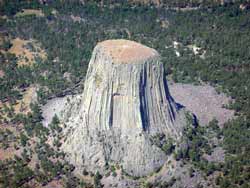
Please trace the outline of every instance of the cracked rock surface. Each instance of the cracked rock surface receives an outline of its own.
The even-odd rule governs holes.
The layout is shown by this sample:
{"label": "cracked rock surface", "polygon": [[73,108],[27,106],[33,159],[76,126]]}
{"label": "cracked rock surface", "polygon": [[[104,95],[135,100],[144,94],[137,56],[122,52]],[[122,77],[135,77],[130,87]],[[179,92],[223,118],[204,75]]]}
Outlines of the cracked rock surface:
{"label": "cracked rock surface", "polygon": [[75,165],[80,172],[84,169],[94,172],[98,170],[102,172],[108,164],[116,163],[120,164],[125,172],[133,176],[144,176],[149,174],[160,168],[168,158],[161,149],[151,143],[151,137],[158,134],[164,134],[176,142],[181,141],[183,130],[186,124],[184,109],[179,109],[169,92],[160,56],[157,51],[135,42],[126,40],[109,40],[99,43],[94,50],[89,65],[86,77],[84,91],[82,95],[76,97],[67,104],[62,112],[61,117],[66,126],[64,133],[64,141],[62,148],[67,154],[68,160]]}

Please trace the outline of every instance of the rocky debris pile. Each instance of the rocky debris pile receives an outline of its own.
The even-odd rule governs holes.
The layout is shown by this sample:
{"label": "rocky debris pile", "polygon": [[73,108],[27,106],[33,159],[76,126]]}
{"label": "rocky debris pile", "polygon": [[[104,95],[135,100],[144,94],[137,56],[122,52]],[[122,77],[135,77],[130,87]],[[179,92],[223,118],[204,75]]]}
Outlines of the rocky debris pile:
{"label": "rocky debris pile", "polygon": [[98,169],[101,173],[108,165],[118,163],[127,174],[134,176],[144,176],[149,174],[160,168],[164,164],[167,159],[167,155],[158,147],[151,142],[152,136],[164,134],[166,138],[179,142],[182,138],[183,130],[186,124],[185,113],[184,109],[179,109],[170,94],[168,88],[163,66],[160,56],[155,50],[132,41],[124,40],[109,40],[99,43],[94,49],[86,77],[84,91],[82,95],[78,96],[65,106],[61,117],[66,126],[64,133],[64,142],[61,147],[67,154],[68,159],[73,163],[80,172],[84,169],[94,172]]}
{"label": "rocky debris pile", "polygon": [[188,110],[195,114],[199,120],[199,124],[202,126],[208,125],[210,121],[211,121],[215,118],[219,121],[219,125],[223,126],[222,125],[229,120],[234,118],[234,111],[222,107],[229,104],[231,99],[221,92],[220,94],[216,92],[215,88],[209,85],[197,85],[177,83],[170,83],[169,86],[170,91],[176,102],[184,106]]}

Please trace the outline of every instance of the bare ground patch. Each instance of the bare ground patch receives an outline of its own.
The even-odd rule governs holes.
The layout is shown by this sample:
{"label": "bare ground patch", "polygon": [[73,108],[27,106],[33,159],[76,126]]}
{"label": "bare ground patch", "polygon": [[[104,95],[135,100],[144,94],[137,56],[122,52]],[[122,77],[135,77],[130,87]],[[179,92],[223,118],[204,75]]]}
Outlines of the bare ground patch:
{"label": "bare ground patch", "polygon": [[225,158],[225,152],[223,148],[221,147],[216,147],[213,151],[211,155],[209,155],[205,154],[204,157],[204,158],[210,162],[224,162]]}
{"label": "bare ground patch", "polygon": [[[0,146],[0,160],[4,160],[13,158],[15,155],[20,156],[21,154],[21,149],[18,148],[20,148],[18,143],[19,137],[19,128],[11,125],[12,124],[6,124],[0,123],[0,141],[1,139]],[[16,144],[17,148],[15,146]],[[6,145],[8,146],[3,146]]]}
{"label": "bare ground patch", "polygon": [[15,113],[19,113],[28,114],[26,113],[31,112],[30,105],[31,103],[35,103],[37,100],[36,87],[32,86],[30,87],[29,87],[24,91],[22,100],[19,101],[18,100],[16,105],[14,105]]}
{"label": "bare ground patch", "polygon": [[[24,40],[19,38],[15,38],[17,39],[12,40],[12,46],[8,51],[11,53],[15,54],[18,58],[18,66],[26,65],[30,65],[34,64],[36,56],[41,58],[44,59],[46,58],[46,54],[44,50],[42,50],[38,43],[39,42],[37,42],[33,40]],[[31,47],[29,48],[27,47],[29,46]],[[30,48],[34,48],[31,50]]]}
{"label": "bare ground patch", "polygon": [[44,16],[44,12],[43,14],[42,10],[36,9],[23,9],[23,10],[19,12],[14,16],[19,17],[31,15],[34,15],[38,17],[43,17]]}
{"label": "bare ground patch", "polygon": [[[37,100],[37,96],[36,92],[37,88],[35,86],[31,86],[22,91],[23,96],[21,100],[17,100],[16,102],[17,103],[13,105],[14,111],[14,113],[18,113],[27,114],[29,112],[31,112],[30,105],[31,103],[35,103]],[[11,108],[11,106],[8,101],[4,103],[0,102],[0,109],[3,108],[4,104],[8,107]]]}

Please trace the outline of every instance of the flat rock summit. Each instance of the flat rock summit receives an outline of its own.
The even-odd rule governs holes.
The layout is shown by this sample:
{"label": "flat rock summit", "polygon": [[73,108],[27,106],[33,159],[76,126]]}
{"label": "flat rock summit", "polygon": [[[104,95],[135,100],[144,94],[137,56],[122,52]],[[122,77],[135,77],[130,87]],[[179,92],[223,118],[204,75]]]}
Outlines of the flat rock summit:
{"label": "flat rock summit", "polygon": [[146,60],[160,55],[155,50],[143,45],[133,41],[123,40],[108,40],[98,44],[103,51],[106,55],[113,59],[113,63],[121,64],[125,64],[142,63]]}
{"label": "flat rock summit", "polygon": [[97,44],[94,50],[89,65],[86,77],[84,89],[83,93],[79,96],[73,98],[64,108],[61,118],[66,127],[64,131],[64,141],[62,148],[67,154],[68,160],[75,165],[80,172],[84,169],[94,172],[98,171],[103,172],[108,165],[115,164],[119,164],[126,173],[133,176],[145,176],[160,168],[166,161],[168,157],[161,149],[152,143],[151,138],[157,135],[165,135],[166,138],[178,143],[182,139],[183,130],[186,125],[185,110],[178,108],[174,100],[170,95],[164,74],[164,70],[161,58],[157,51],[136,42],[125,40],[108,40]]}

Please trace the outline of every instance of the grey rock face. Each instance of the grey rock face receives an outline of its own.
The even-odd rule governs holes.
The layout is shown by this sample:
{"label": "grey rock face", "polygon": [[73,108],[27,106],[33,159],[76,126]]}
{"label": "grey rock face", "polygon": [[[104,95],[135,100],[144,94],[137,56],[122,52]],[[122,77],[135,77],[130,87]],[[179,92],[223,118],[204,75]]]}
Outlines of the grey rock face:
{"label": "grey rock face", "polygon": [[135,176],[144,176],[149,174],[162,166],[167,159],[167,157],[161,149],[151,143],[150,138],[157,134],[165,134],[167,138],[171,138],[177,142],[181,139],[183,129],[185,126],[185,118],[184,111],[178,109],[168,90],[167,82],[164,76],[163,66],[159,55],[155,50],[134,42],[125,40],[110,40],[98,44],[95,48],[91,59],[86,77],[84,91],[82,95],[77,97],[67,105],[62,113],[62,118],[66,125],[65,134],[65,141],[61,147],[68,155],[68,159],[80,170],[84,168],[94,172],[97,170],[102,171],[107,164],[114,163],[119,163],[128,174]]}

